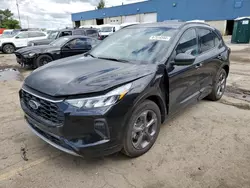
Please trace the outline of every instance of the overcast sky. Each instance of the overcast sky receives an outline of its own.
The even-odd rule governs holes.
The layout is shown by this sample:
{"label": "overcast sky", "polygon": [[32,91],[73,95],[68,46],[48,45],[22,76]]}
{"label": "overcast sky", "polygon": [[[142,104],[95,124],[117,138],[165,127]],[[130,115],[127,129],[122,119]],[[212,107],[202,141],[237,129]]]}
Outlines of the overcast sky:
{"label": "overcast sky", "polygon": [[[18,0],[22,27],[24,28],[28,27],[28,20],[29,22],[29,27],[50,28],[61,28],[67,26],[72,26],[71,17],[71,13],[86,11],[90,10],[94,10],[99,1],[100,0]],[[0,9],[10,9],[14,14],[16,18],[18,18],[17,13],[16,0],[0,0]],[[144,0],[106,0],[106,6],[109,7],[119,5],[123,3],[126,4],[143,1]]]}

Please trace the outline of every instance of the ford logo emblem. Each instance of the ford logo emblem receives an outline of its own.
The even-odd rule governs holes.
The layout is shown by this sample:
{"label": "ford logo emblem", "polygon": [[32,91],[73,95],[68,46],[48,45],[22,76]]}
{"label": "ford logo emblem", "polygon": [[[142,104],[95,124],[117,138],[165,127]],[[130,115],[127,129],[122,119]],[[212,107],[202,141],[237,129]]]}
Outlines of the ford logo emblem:
{"label": "ford logo emblem", "polygon": [[40,104],[37,102],[33,100],[30,100],[28,103],[31,108],[35,110],[37,110],[39,108]]}

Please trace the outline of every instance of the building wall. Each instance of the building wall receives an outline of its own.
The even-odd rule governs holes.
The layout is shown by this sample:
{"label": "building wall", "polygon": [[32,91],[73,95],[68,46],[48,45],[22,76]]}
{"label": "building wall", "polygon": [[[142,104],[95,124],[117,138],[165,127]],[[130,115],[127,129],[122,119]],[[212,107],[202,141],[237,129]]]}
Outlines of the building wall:
{"label": "building wall", "polygon": [[227,21],[226,20],[222,20],[220,21],[209,21],[205,22],[212,26],[219,30],[224,36],[226,32],[226,27]]}
{"label": "building wall", "polygon": [[238,17],[246,16],[250,16],[250,0],[176,0],[172,1],[162,0],[150,0],[143,2],[137,3],[108,8],[72,14],[72,21],[87,20],[121,16],[133,15],[140,14],[157,12],[157,21],[172,20],[170,19],[191,20],[197,19],[204,20],[230,20],[234,19]]}

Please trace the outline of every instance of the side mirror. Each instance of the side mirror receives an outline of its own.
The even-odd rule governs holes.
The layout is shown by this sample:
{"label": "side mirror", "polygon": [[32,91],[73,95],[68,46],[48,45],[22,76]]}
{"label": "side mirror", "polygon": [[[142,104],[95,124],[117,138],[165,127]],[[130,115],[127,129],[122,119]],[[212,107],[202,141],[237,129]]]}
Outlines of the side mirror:
{"label": "side mirror", "polygon": [[19,36],[14,37],[17,39],[19,39]]}
{"label": "side mirror", "polygon": [[192,63],[195,61],[196,57],[190,54],[182,53],[181,53],[177,55],[174,60],[173,65],[182,66],[194,64]]}

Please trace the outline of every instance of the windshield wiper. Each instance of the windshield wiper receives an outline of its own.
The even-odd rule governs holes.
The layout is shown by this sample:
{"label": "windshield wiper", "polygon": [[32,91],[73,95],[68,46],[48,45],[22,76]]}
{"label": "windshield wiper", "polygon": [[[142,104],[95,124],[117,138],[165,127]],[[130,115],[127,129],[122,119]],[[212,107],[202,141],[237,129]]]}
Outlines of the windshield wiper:
{"label": "windshield wiper", "polygon": [[89,53],[86,53],[85,56],[91,56],[93,58],[97,58],[95,56]]}
{"label": "windshield wiper", "polygon": [[119,62],[129,62],[129,61],[121,59],[114,58],[104,57],[96,57],[99,59],[109,60]]}

